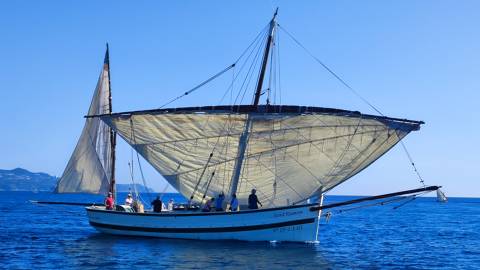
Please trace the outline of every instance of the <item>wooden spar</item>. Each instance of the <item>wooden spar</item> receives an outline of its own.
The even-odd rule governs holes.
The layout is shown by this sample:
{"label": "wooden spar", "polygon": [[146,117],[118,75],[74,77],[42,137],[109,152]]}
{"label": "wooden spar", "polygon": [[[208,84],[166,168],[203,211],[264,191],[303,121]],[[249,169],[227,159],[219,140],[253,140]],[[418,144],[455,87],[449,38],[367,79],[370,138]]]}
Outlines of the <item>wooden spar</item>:
{"label": "wooden spar", "polygon": [[422,188],[421,188],[403,191],[386,194],[374,196],[372,196],[356,199],[343,202],[330,204],[321,206],[314,206],[310,208],[310,211],[317,211],[325,209],[333,208],[348,205],[362,202],[382,199],[392,197],[404,195],[417,193],[424,192],[428,192],[437,190],[441,187],[439,186],[430,186]]}
{"label": "wooden spar", "polygon": [[31,203],[42,204],[60,205],[64,205],[81,206],[93,206],[98,205],[100,206],[105,204],[99,203],[86,203],[70,202],[66,202],[48,201],[36,201],[30,200]]}
{"label": "wooden spar", "polygon": [[256,92],[255,93],[254,106],[258,106],[259,101],[263,84],[266,68],[270,52],[270,49],[273,38],[276,22],[275,20],[278,12],[278,8],[277,8],[272,19],[270,23],[269,35],[267,41],[263,57],[261,70],[259,76],[257,84]]}
{"label": "wooden spar", "polygon": [[[111,160],[112,164],[111,169],[111,173],[110,186],[109,191],[112,193],[114,201],[116,200],[116,194],[115,171],[115,164],[116,156],[115,158],[116,140],[116,132],[111,128],[110,127],[110,131],[111,153]],[[104,68],[106,68],[108,73],[108,88],[109,108],[109,113],[111,116],[112,112],[112,101],[111,88],[110,75],[109,52],[109,46],[107,42],[106,47],[107,47],[106,52],[104,64]]]}

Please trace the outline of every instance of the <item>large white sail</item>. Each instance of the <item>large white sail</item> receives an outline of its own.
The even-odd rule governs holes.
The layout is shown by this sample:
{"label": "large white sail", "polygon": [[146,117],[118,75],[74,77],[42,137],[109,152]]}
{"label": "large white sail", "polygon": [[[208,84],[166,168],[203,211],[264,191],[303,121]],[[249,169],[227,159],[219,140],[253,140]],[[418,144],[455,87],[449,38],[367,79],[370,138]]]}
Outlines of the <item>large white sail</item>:
{"label": "large white sail", "polygon": [[[60,193],[106,193],[109,189],[112,170],[111,141],[110,128],[98,118],[87,118],[83,130],[73,153],[63,173],[56,186],[55,192]],[[109,86],[109,65],[108,48],[107,51],[102,71],[98,80],[88,113],[89,115],[110,113]]]}
{"label": "large white sail", "polygon": [[257,189],[257,195],[265,206],[278,206],[302,201],[323,191],[329,190],[356,174],[369,165],[392,147],[411,131],[419,129],[421,122],[366,115],[355,112],[331,109],[290,106],[233,106],[218,106],[214,107],[167,109],[105,115],[100,118],[110,126],[165,177],[167,181],[186,197],[193,195],[195,200],[200,201],[205,193],[209,196],[216,196],[219,192],[229,193],[236,159],[240,156],[237,152],[240,138],[243,132],[248,117],[251,125],[236,193],[241,203],[245,203],[252,188]]}

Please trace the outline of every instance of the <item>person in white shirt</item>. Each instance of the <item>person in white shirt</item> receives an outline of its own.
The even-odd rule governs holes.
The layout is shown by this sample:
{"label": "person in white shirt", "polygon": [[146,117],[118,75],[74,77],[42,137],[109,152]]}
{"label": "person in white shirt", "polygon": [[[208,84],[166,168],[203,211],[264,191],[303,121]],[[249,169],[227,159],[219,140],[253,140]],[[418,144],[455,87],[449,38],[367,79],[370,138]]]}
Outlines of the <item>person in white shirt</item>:
{"label": "person in white shirt", "polygon": [[173,211],[174,200],[172,199],[170,199],[168,203],[167,209],[169,210],[167,211]]}
{"label": "person in white shirt", "polygon": [[130,193],[126,196],[128,197],[125,199],[125,205],[130,206],[132,206],[133,202],[133,199],[131,194]]}

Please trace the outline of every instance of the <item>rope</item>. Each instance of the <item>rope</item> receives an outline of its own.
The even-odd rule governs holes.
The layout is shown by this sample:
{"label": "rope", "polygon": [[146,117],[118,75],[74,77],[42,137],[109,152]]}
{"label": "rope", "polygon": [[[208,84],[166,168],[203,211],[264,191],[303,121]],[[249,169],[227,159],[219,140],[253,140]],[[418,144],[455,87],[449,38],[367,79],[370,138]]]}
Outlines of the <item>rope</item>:
{"label": "rope", "polygon": [[394,198],[392,199],[379,202],[369,203],[371,204],[366,204],[354,207],[347,208],[338,210],[333,211],[338,214],[354,210],[356,210],[364,208],[371,207],[379,205],[384,205],[403,200],[408,199],[413,196],[415,196],[417,195],[413,195],[411,196],[405,196]]}
{"label": "rope", "polygon": [[[237,95],[235,99],[233,104],[237,104],[237,101],[241,93],[243,92],[242,96],[238,104],[242,102],[247,90],[248,86],[250,85],[251,79],[253,76],[254,71],[258,63],[257,64],[261,50],[262,45],[267,38],[267,31],[265,31],[264,36],[263,38],[258,39],[258,40],[255,46],[252,50],[248,57],[245,61],[244,65],[245,65],[247,61],[253,53],[255,51],[256,51],[255,55],[244,79],[240,87]],[[245,83],[247,82],[248,79],[248,82],[246,86]],[[244,87],[245,85],[245,89],[242,91]]]}
{"label": "rope", "polygon": [[[278,84],[279,100],[278,104],[282,105],[282,98],[281,79],[281,68],[280,49],[280,32],[278,32],[276,33],[277,41],[277,47],[276,45],[277,51],[277,59],[276,57],[278,64]],[[277,89],[276,90],[277,92]]]}
{"label": "rope", "polygon": [[[367,100],[348,84],[338,75],[332,70],[324,63],[320,59],[315,56],[302,44],[291,34],[283,27],[277,24],[279,28],[283,31],[299,46],[310,56],[315,60],[332,75],[348,89],[355,95],[359,98],[374,110],[382,116],[386,116],[383,113]],[[401,145],[405,152],[421,184],[425,187],[425,183],[418,170],[409,152],[406,147],[406,146],[402,140],[400,140]]]}
{"label": "rope", "polygon": [[207,193],[211,182],[215,174],[215,171],[213,171],[211,175],[209,180],[208,180],[206,188],[202,197],[202,202],[201,202],[203,205],[203,201],[205,198]]}
{"label": "rope", "polygon": [[416,196],[418,195],[412,195],[410,199],[402,203],[401,204],[394,207],[393,206],[393,210],[395,210],[411,202],[416,199]]}
{"label": "rope", "polygon": [[[134,151],[136,152],[137,160],[139,166],[139,170],[141,175],[142,181],[147,193],[149,200],[153,200],[152,199],[148,186],[146,182],[141,164],[138,151]],[[134,144],[137,145],[134,129],[133,124],[133,119],[131,116],[130,120],[132,137]],[[132,160],[133,162],[133,159]]]}
{"label": "rope", "polygon": [[190,201],[192,201],[200,183],[201,179],[202,179],[205,172],[211,159],[213,156],[213,150],[210,154],[208,159],[203,168],[202,173],[201,173],[199,178],[195,186],[191,196],[190,197]]}
{"label": "rope", "polygon": [[400,140],[402,147],[404,150],[414,170],[414,171],[419,179],[420,183],[425,187],[425,185],[424,181],[419,172],[412,158],[403,141],[404,140]]}
{"label": "rope", "polygon": [[229,70],[235,67],[236,65],[249,49],[256,41],[260,35],[264,32],[268,25],[264,27],[250,44],[241,54],[236,60],[235,62],[223,70],[214,75],[193,88],[187,91],[181,95],[174,98],[160,107],[158,108],[163,108],[168,105],[190,94],[196,90],[207,84],[213,80],[220,76]]}
{"label": "rope", "polygon": [[315,60],[332,75],[348,89],[355,95],[367,104],[374,110],[381,115],[384,116],[380,111],[379,109],[378,109],[356,91],[339,76],[324,63],[310,52],[307,48],[303,45],[284,28],[278,24],[279,28],[281,29],[298,45],[309,55]]}
{"label": "rope", "polygon": [[234,63],[232,64],[218,73],[206,80],[195,87],[187,91],[183,94],[177,97],[162,105],[159,109],[163,108],[168,105],[178,100],[183,97],[188,95],[196,90],[200,88],[211,81],[215,79],[234,67],[235,67],[236,63]]}
{"label": "rope", "polygon": [[[137,198],[138,197],[139,197],[138,191],[137,191],[134,179],[133,172],[133,163],[132,165],[129,161],[128,165],[130,170],[132,185],[134,192]],[[133,162],[133,151],[132,153],[132,164]]]}
{"label": "rope", "polygon": [[[219,104],[221,104],[227,93],[230,92],[231,97],[230,98],[230,102],[232,105],[236,102],[236,100],[238,97],[238,93],[235,102],[232,104],[233,95],[233,89],[234,83],[239,76],[240,76],[243,69],[247,63],[253,53],[253,52],[257,50],[255,49],[260,43],[259,41],[262,39],[259,39],[260,35],[266,30],[264,30],[258,34],[256,38],[252,43],[247,49],[251,47],[254,44],[253,48],[248,55],[241,66],[236,75],[233,76],[232,82],[225,92],[221,99],[220,98]],[[237,60],[236,63],[238,63],[241,58],[245,54],[246,50],[242,54]],[[232,70],[235,71],[235,69]]]}

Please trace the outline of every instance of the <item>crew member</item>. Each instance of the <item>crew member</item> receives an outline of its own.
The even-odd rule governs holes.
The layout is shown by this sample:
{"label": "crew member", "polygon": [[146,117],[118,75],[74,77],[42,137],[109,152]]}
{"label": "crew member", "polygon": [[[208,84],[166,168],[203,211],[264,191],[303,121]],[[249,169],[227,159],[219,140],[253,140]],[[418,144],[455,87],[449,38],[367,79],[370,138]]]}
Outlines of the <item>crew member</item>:
{"label": "crew member", "polygon": [[127,196],[127,198],[125,200],[125,205],[130,206],[132,206],[133,201],[132,194],[129,193]]}
{"label": "crew member", "polygon": [[225,196],[222,191],[222,193],[219,194],[215,204],[215,210],[218,211],[223,211],[223,203]]}
{"label": "crew member", "polygon": [[230,204],[230,211],[237,211],[238,209],[238,205],[239,205],[237,197],[236,199],[236,194],[233,194],[232,197]]}
{"label": "crew member", "polygon": [[173,198],[171,198],[168,203],[167,207],[168,211],[173,211],[174,206],[174,202]]}
{"label": "crew member", "polygon": [[215,198],[212,198],[206,202],[202,209],[202,212],[209,212],[211,211],[214,204]]}
{"label": "crew member", "polygon": [[114,201],[112,192],[110,192],[109,191],[108,196],[105,200],[105,203],[104,201],[107,210],[113,210],[114,206]]}
{"label": "crew member", "polygon": [[160,213],[162,210],[162,201],[161,201],[159,196],[157,196],[155,200],[151,202],[152,207],[153,205],[154,211],[155,212]]}
{"label": "crew member", "polygon": [[248,208],[251,209],[258,209],[258,204],[260,204],[260,206],[263,206],[261,202],[259,201],[257,196],[256,194],[256,190],[254,189],[252,189],[248,199]]}

